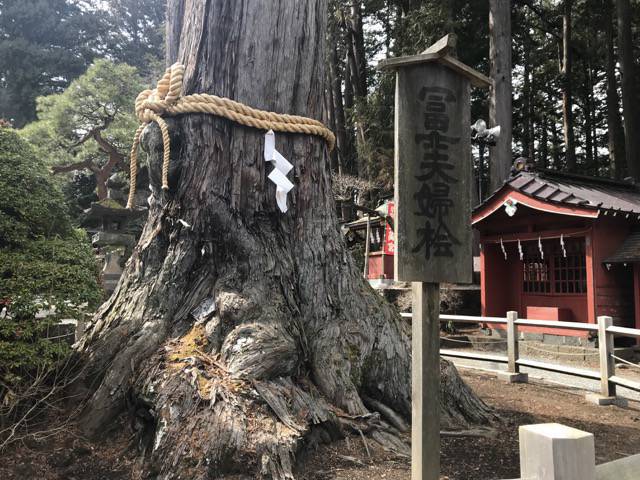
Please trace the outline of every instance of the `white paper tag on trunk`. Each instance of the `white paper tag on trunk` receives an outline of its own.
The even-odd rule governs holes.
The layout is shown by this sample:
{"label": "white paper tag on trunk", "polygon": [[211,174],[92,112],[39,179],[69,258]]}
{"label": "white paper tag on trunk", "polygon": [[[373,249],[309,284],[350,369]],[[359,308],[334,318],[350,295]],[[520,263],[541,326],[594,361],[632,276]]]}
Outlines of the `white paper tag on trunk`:
{"label": "white paper tag on trunk", "polygon": [[265,140],[264,157],[266,162],[273,162],[275,168],[271,172],[268,177],[276,186],[276,201],[278,206],[283,213],[288,210],[287,203],[287,193],[295,186],[285,175],[291,171],[293,165],[275,149],[275,133],[271,130],[265,134]]}
{"label": "white paper tag on trunk", "polygon": [[274,169],[268,176],[269,179],[275,183],[277,187],[287,193],[295,186],[280,170]]}

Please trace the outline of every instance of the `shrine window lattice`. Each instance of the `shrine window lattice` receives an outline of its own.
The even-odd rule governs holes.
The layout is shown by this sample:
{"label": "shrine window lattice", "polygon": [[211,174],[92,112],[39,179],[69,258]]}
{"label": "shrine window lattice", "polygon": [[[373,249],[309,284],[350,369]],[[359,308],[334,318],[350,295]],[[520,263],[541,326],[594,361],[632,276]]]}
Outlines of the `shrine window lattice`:
{"label": "shrine window lattice", "polygon": [[537,242],[528,242],[524,245],[523,286],[523,292],[531,294],[581,295],[587,292],[585,245],[584,239],[567,239],[563,250],[558,240],[543,242],[544,259],[540,253]]}

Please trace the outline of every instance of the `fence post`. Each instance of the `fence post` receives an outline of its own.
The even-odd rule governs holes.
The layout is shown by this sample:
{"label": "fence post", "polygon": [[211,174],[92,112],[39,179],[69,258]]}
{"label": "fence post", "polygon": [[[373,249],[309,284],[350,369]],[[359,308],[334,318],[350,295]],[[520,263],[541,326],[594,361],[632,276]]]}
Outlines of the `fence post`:
{"label": "fence post", "polygon": [[519,358],[519,345],[517,325],[515,323],[518,317],[518,313],[514,311],[509,311],[507,314],[507,348],[508,364],[507,372],[499,372],[498,376],[509,383],[526,383],[528,380],[528,374],[520,372],[520,368],[517,362]]}
{"label": "fence post", "polygon": [[608,327],[613,326],[613,319],[609,316],[601,316],[597,318],[598,324],[599,365],[601,383],[600,390],[600,394],[587,394],[586,399],[599,405],[610,405],[616,403],[616,385],[610,381],[611,377],[615,375],[615,359],[611,356],[614,352],[614,336],[606,331]]}
{"label": "fence post", "polygon": [[596,480],[594,437],[593,434],[555,423],[548,424],[528,425],[519,427],[519,439],[521,480]]}

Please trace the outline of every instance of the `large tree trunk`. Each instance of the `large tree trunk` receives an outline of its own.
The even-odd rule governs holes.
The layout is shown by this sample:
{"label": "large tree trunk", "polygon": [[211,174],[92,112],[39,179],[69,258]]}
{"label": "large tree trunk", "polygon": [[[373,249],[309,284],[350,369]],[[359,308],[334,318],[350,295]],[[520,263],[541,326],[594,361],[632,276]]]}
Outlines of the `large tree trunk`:
{"label": "large tree trunk", "polygon": [[500,125],[501,133],[496,146],[490,149],[490,191],[492,192],[498,189],[509,175],[513,157],[512,150],[512,59],[511,10],[510,2],[506,0],[490,0],[490,15],[489,19],[490,37],[490,75],[494,83],[491,89],[489,123],[491,127]]}
{"label": "large tree trunk", "polygon": [[584,122],[583,127],[585,140],[584,149],[585,160],[584,171],[590,172],[589,174],[597,176],[597,157],[594,157],[594,145],[596,138],[593,134],[595,130],[595,120],[591,100],[593,96],[592,72],[588,60],[583,61],[583,73],[584,77],[583,92],[583,108]]}
{"label": "large tree trunk", "polygon": [[551,126],[552,136],[552,147],[553,165],[554,169],[558,170],[562,170],[561,161],[561,149],[560,140],[558,132],[558,127],[553,116],[553,121]]}
{"label": "large tree trunk", "polygon": [[536,76],[531,71],[533,67],[530,60],[530,53],[531,45],[525,40],[523,60],[524,66],[523,93],[524,110],[523,143],[523,155],[532,161],[534,161],[535,150],[534,146],[535,142],[534,135],[534,92],[533,79]]}
{"label": "large tree trunk", "polygon": [[542,112],[540,124],[540,146],[538,150],[539,154],[537,163],[539,168],[546,169],[548,165],[549,160],[548,155],[549,155],[548,142],[548,131],[547,118],[544,112]]}
{"label": "large tree trunk", "polygon": [[367,94],[367,65],[365,55],[364,36],[362,12],[362,2],[359,0],[352,0],[350,10],[350,15],[348,25],[349,29],[351,57],[352,59],[351,67],[353,75],[356,80],[354,83],[356,88],[355,91],[356,97],[365,98]]}
{"label": "large tree trunk", "polygon": [[346,121],[344,109],[342,87],[342,80],[337,45],[339,41],[338,26],[334,24],[328,38],[328,43],[327,47],[330,51],[328,56],[329,60],[329,76],[331,80],[330,90],[331,94],[331,104],[334,114],[336,130],[336,147],[338,159],[338,173],[342,174],[348,171],[349,164],[348,160],[351,156],[352,147],[349,143],[349,137],[346,131]]}
{"label": "large tree trunk", "polygon": [[360,176],[371,178],[370,166],[365,154],[366,141],[365,136],[365,126],[362,121],[367,101],[367,65],[365,55],[364,36],[361,0],[352,0],[346,25],[347,41],[347,52],[348,66],[351,77],[354,95],[354,109],[352,113],[358,169]]}
{"label": "large tree trunk", "polygon": [[575,172],[576,168],[575,143],[575,139],[573,113],[573,95],[572,72],[573,61],[572,46],[572,14],[573,0],[564,0],[563,9],[563,22],[562,63],[560,71],[562,76],[563,123],[563,127],[565,150],[565,165],[568,171]]}
{"label": "large tree trunk", "polygon": [[[263,132],[208,115],[190,114],[168,121],[173,138],[169,193],[160,190],[161,142],[158,128],[148,126],[141,140],[150,162],[152,195],[149,218],[139,243],[113,296],[101,307],[79,348],[88,358],[88,377],[95,380],[94,392],[86,408],[83,423],[89,432],[97,432],[129,404],[147,446],[143,468],[159,478],[216,479],[233,472],[274,479],[293,478],[295,454],[303,447],[347,428],[365,430],[383,444],[403,450],[390,427],[368,411],[363,398],[370,397],[408,418],[411,403],[409,330],[394,310],[366,285],[349,255],[337,226],[325,144],[315,136],[276,134],[277,149],[294,164],[288,213],[280,213],[275,204],[275,188],[266,177],[270,169],[263,159]],[[326,0],[265,2],[171,0],[168,10],[168,59],[185,63],[184,94],[207,92],[231,98],[257,108],[321,118]],[[492,415],[462,382],[451,364],[441,363],[443,424],[456,428],[488,421]]]}
{"label": "large tree trunk", "polygon": [[618,48],[622,73],[622,97],[625,139],[626,161],[629,175],[633,177],[635,181],[640,181],[640,135],[638,134],[640,126],[640,108],[638,107],[637,78],[635,74],[635,60],[633,48],[633,40],[631,28],[631,9],[629,0],[617,0],[618,42]]}
{"label": "large tree trunk", "polygon": [[624,178],[625,164],[625,157],[624,134],[620,112],[620,107],[617,88],[616,69],[616,60],[614,48],[614,34],[612,12],[612,0],[604,0],[604,14],[606,45],[606,95],[609,157],[610,161],[610,167],[613,172],[614,178],[619,179]]}

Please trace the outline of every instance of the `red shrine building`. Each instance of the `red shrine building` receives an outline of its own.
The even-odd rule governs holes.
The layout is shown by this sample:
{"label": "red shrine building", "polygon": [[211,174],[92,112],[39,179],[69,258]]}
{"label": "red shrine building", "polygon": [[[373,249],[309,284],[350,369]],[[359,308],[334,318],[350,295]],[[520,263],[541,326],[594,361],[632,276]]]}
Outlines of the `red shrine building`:
{"label": "red shrine building", "polygon": [[[547,171],[520,171],[473,211],[472,224],[479,233],[480,253],[482,316],[503,316],[510,310],[517,311],[520,318],[595,323],[598,316],[605,315],[613,317],[615,325],[640,328],[640,189],[630,183]],[[586,336],[586,332],[537,329],[537,333],[572,336]]]}
{"label": "red shrine building", "polygon": [[394,279],[394,265],[395,243],[393,225],[393,221],[395,210],[393,201],[386,201],[377,208],[374,214],[368,214],[357,220],[344,225],[344,230],[354,239],[360,239],[368,244],[365,249],[365,262],[364,275],[372,286],[379,289],[393,288],[397,285]]}

